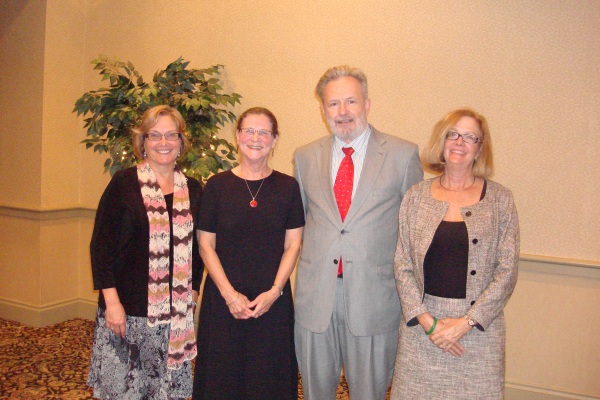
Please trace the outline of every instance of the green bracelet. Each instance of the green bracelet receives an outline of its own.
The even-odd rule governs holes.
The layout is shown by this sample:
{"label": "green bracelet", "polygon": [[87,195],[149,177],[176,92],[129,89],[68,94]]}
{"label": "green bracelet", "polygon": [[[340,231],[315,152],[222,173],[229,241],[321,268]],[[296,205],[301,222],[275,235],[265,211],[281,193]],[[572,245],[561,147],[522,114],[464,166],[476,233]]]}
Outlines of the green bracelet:
{"label": "green bracelet", "polygon": [[431,335],[434,331],[436,327],[437,323],[437,318],[435,317],[433,317],[433,322],[430,329],[426,332],[426,335]]}

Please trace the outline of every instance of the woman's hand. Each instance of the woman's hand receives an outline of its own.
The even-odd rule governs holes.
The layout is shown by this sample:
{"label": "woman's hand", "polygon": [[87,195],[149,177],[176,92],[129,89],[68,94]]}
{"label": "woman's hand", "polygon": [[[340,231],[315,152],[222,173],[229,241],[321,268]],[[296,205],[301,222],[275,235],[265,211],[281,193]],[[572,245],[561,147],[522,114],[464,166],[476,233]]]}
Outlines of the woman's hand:
{"label": "woman's hand", "polygon": [[106,315],[105,319],[107,328],[111,330],[116,335],[124,338],[126,334],[126,314],[117,292],[116,288],[108,288],[102,289],[102,294],[103,294],[106,306]]}
{"label": "woman's hand", "polygon": [[126,316],[125,311],[121,303],[120,302],[109,305],[108,303],[106,306],[106,326],[116,335],[124,338],[126,334]]}
{"label": "woman's hand", "polygon": [[253,310],[251,317],[258,318],[265,313],[269,311],[272,305],[280,296],[280,291],[277,287],[273,286],[270,290],[262,293],[249,303],[249,307]]}
{"label": "woman's hand", "polygon": [[462,356],[465,351],[464,347],[458,341],[472,328],[464,318],[445,318],[439,320],[436,328],[430,336],[431,342],[445,352],[448,352],[458,357]]}
{"label": "woman's hand", "polygon": [[230,312],[235,319],[248,319],[252,317],[253,311],[249,306],[250,302],[246,296],[239,292],[236,292],[237,294],[229,299],[228,303],[226,303],[228,307]]}

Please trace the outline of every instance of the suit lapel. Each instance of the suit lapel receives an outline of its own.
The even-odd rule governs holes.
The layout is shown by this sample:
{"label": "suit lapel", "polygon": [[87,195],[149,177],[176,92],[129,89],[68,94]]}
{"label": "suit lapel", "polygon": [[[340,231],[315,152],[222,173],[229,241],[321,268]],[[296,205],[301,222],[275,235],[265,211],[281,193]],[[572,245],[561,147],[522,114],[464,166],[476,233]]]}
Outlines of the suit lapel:
{"label": "suit lapel", "polygon": [[372,128],[368,144],[362,169],[358,185],[349,210],[343,225],[346,225],[355,217],[362,204],[371,193],[374,184],[383,164],[385,157],[385,152],[382,147],[385,141],[376,129]]}
{"label": "suit lapel", "polygon": [[337,205],[333,188],[333,182],[331,181],[332,141],[333,136],[330,136],[321,141],[317,156],[318,169],[320,182],[324,197],[331,210],[331,214],[335,220],[341,223],[341,219]]}

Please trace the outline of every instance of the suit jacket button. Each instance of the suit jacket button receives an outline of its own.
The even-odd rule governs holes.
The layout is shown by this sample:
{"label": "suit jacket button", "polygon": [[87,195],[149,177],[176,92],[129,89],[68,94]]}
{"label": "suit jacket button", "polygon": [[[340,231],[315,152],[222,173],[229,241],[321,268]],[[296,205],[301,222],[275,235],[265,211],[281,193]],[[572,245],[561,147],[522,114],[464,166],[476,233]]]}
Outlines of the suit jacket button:
{"label": "suit jacket button", "polygon": [[347,231],[343,230],[339,233],[341,233],[343,235],[347,233]]}
{"label": "suit jacket button", "polygon": [[334,259],[333,263],[337,265],[338,264],[338,260],[336,259]]}
{"label": "suit jacket button", "polygon": [[477,244],[478,242],[478,238],[477,240],[476,238],[472,240],[472,242],[473,244]]}
{"label": "suit jacket button", "polygon": [[469,273],[472,275],[476,275],[476,271],[474,270],[473,270]]}
{"label": "suit jacket button", "polygon": [[471,306],[475,304],[475,301],[471,301],[470,306],[471,304]]}
{"label": "suit jacket button", "polygon": [[470,217],[472,215],[471,211],[467,211],[465,214],[465,216]]}

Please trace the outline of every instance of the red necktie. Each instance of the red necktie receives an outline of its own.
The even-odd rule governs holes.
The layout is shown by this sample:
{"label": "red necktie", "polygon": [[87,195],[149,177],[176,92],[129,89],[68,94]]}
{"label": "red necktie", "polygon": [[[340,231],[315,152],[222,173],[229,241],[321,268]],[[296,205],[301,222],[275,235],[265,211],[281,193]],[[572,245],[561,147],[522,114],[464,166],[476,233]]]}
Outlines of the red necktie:
{"label": "red necktie", "polygon": [[[340,164],[334,184],[334,193],[342,221],[344,221],[351,204],[353,187],[354,169],[354,165],[351,156],[354,152],[354,148],[348,147],[350,148],[341,148],[345,155]],[[338,268],[338,275],[341,275],[343,271],[342,258],[341,256]]]}

